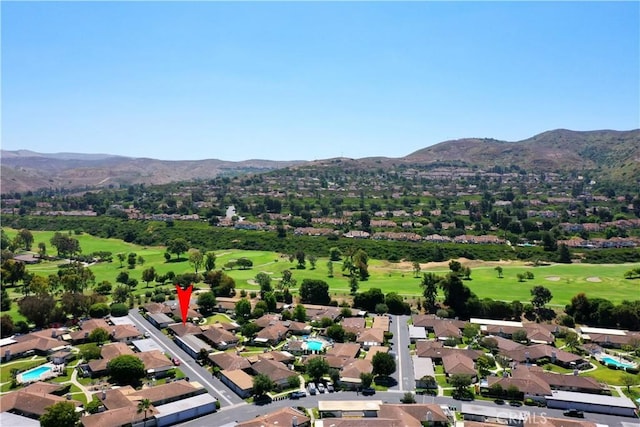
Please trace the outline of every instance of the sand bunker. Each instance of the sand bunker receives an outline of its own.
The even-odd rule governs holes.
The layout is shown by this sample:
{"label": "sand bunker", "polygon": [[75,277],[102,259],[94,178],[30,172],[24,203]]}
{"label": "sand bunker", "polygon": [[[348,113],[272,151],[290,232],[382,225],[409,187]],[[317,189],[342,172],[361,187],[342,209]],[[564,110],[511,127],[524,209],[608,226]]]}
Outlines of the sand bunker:
{"label": "sand bunker", "polygon": [[589,277],[585,279],[587,280],[585,281],[591,282],[598,283],[603,281],[598,277]]}
{"label": "sand bunker", "polygon": [[549,276],[545,278],[547,279],[545,280],[554,281],[559,281],[562,279],[558,276]]}

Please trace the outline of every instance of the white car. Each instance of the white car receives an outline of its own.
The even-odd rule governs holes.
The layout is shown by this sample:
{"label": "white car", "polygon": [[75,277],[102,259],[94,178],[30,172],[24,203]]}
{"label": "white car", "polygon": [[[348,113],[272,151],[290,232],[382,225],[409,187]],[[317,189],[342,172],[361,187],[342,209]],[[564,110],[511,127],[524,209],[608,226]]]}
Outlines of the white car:
{"label": "white car", "polygon": [[326,392],[325,391],[325,388],[323,384],[321,383],[319,383],[317,387],[319,392],[322,393]]}

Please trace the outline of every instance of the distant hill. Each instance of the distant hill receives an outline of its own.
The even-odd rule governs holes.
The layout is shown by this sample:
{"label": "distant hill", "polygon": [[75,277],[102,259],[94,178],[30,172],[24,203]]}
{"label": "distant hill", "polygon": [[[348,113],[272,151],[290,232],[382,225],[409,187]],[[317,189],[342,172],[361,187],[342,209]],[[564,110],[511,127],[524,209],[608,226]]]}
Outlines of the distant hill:
{"label": "distant hill", "polygon": [[386,168],[402,164],[425,165],[445,162],[485,168],[514,165],[531,172],[556,171],[590,171],[600,179],[616,181],[640,180],[640,129],[625,131],[604,130],[588,131],[573,131],[561,129],[545,132],[523,141],[511,142],[490,139],[470,138],[443,142],[417,151],[401,158],[372,157],[359,159],[336,158],[311,162],[291,161],[247,160],[239,163],[213,159],[189,161],[165,161],[146,158],[133,158],[103,154],[89,154],[67,153],[45,154],[25,150],[11,151],[2,150],[0,161],[1,193],[20,192],[42,188],[76,188],[145,183],[149,185],[198,179],[209,179],[222,175],[232,175],[263,172],[293,166],[324,167],[338,164],[342,167],[359,168]]}
{"label": "distant hill", "polygon": [[542,133],[526,140],[515,142],[473,138],[443,142],[417,151],[402,159],[412,163],[428,163],[457,160],[468,164],[483,167],[516,165],[528,171],[595,171],[601,178],[614,180],[634,178],[640,178],[640,129],[628,131],[599,130],[595,131],[573,131],[561,129]]}
{"label": "distant hill", "polygon": [[297,165],[302,161],[250,160],[235,162],[214,159],[190,161],[166,161],[147,158],[133,158],[101,154],[58,153],[52,154],[38,153],[25,150],[12,151],[2,150],[0,161],[1,193],[29,191],[44,188],[64,188],[105,187],[111,185],[136,184],[143,183],[149,185],[200,179],[209,179],[222,175],[234,175],[267,171]]}

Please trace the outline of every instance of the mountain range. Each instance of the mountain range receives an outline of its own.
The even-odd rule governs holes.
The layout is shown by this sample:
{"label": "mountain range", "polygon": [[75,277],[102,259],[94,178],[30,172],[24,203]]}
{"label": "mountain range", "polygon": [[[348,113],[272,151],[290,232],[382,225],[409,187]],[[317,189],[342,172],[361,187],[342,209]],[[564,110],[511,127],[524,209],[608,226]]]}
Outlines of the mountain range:
{"label": "mountain range", "polygon": [[[370,167],[374,162],[377,167],[394,167],[401,164],[417,167],[446,162],[485,169],[497,166],[508,167],[513,165],[530,172],[590,172],[593,177],[614,182],[640,179],[640,129],[625,131],[606,130],[584,131],[573,131],[561,129],[545,132],[521,141],[512,142],[483,138],[470,138],[441,142],[399,158],[382,157],[355,159],[341,159],[353,166]],[[236,162],[213,159],[186,161],[167,161],[148,158],[134,158],[105,154],[59,153],[52,154],[38,153],[26,150],[0,150],[0,184],[2,193],[21,192],[46,188],[89,188],[143,183],[149,185],[200,179],[209,179],[222,175],[233,175],[264,172],[277,169],[302,165],[321,168],[336,159],[330,159],[311,162],[293,161],[251,160]]]}

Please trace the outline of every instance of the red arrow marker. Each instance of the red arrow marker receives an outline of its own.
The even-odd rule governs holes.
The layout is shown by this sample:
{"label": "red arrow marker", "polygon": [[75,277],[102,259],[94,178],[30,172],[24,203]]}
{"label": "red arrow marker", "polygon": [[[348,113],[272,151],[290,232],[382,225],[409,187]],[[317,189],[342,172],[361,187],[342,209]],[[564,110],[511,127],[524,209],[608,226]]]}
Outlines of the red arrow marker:
{"label": "red arrow marker", "polygon": [[180,285],[176,284],[176,288],[178,295],[179,301],[182,320],[183,325],[187,324],[186,323],[187,317],[187,313],[189,308],[190,300],[193,288],[193,285],[189,285],[189,288],[183,289]]}

